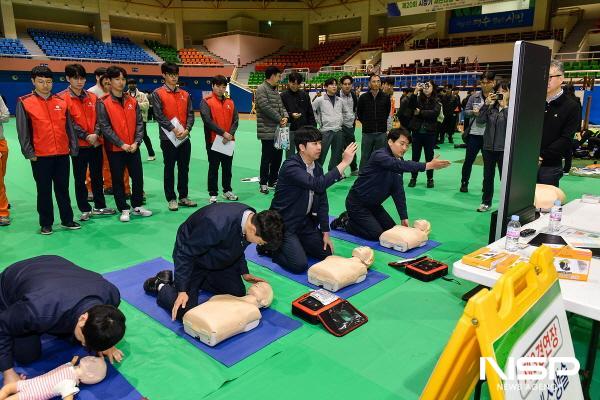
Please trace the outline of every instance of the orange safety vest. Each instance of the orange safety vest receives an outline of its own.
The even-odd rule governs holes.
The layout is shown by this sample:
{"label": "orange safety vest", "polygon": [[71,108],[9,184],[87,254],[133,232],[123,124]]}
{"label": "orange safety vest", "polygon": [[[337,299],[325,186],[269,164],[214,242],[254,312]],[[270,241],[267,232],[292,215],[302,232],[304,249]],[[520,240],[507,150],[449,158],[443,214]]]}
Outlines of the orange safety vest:
{"label": "orange safety vest", "polygon": [[[124,101],[122,106],[120,102],[112,97],[110,93],[106,94],[99,100],[103,102],[111,124],[112,129],[123,142],[130,145],[134,143],[137,124],[137,109],[138,105],[136,99],[132,97],[124,92],[123,95]],[[105,143],[107,151],[111,151],[115,152],[124,151],[120,147],[113,144],[107,139]]]}
{"label": "orange safety vest", "polygon": [[47,100],[34,93],[32,93],[19,98],[32,124],[32,139],[35,156],[40,157],[48,156],[67,155],[70,153],[69,138],[66,127],[67,121],[67,103],[63,98],[53,93]]}
{"label": "orange safety vest", "polygon": [[176,117],[184,128],[187,129],[188,102],[190,99],[189,93],[187,91],[178,88],[176,91],[172,91],[165,86],[155,89],[155,93],[159,96],[162,104],[162,110],[165,117],[170,120]]}
{"label": "orange safety vest", "polygon": [[[96,125],[96,108],[97,96],[90,92],[83,91],[86,95],[83,100],[78,96],[74,95],[69,88],[59,93],[67,102],[69,112],[74,122],[89,134],[94,134]],[[82,147],[91,147],[91,144],[85,140],[78,138],[79,146]]]}
{"label": "orange safety vest", "polygon": [[[216,124],[218,126],[226,132],[230,131],[233,121],[234,105],[233,101],[229,98],[222,100],[212,94],[205,98],[205,99],[211,111],[211,115],[213,120]],[[210,143],[213,143],[216,137],[217,133],[213,131],[210,131]]]}

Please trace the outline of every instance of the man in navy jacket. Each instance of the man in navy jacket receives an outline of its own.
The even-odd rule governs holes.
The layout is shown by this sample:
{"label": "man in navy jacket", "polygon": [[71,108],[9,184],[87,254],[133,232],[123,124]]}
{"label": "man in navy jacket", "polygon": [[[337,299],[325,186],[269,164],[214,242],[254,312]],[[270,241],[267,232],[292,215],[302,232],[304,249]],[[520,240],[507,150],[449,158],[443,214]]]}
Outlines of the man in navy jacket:
{"label": "man in navy jacket", "polygon": [[200,290],[205,290],[214,294],[229,294],[243,297],[246,293],[242,279],[251,283],[265,281],[249,273],[244,252],[249,243],[264,245],[275,251],[280,245],[283,234],[283,223],[280,215],[276,212],[269,210],[258,213],[250,207],[242,203],[215,203],[204,207],[195,212],[179,227],[173,252],[174,268],[174,281],[171,271],[162,271],[144,283],[144,290],[148,293],[157,295],[157,304],[170,312],[173,320],[182,318],[186,311],[198,305],[198,295]]}
{"label": "man in navy jacket", "polygon": [[0,275],[0,369],[3,373],[4,384],[20,380],[13,368],[15,362],[27,364],[41,357],[41,335],[45,334],[74,339],[90,350],[108,356],[111,361],[121,361],[123,354],[113,346],[120,341],[125,332],[125,316],[116,308],[120,302],[120,295],[118,289],[99,274],[82,268],[59,256],[45,255],[20,261],[6,268]]}
{"label": "man in navy jacket", "polygon": [[349,166],[354,156],[357,147],[355,143],[351,143],[344,152],[342,161],[325,175],[322,166],[317,162],[320,156],[322,134],[318,129],[311,126],[306,126],[295,132],[294,142],[298,153],[285,161],[279,173],[275,194],[271,204],[271,209],[277,211],[282,216],[285,227],[283,242],[279,251],[273,252],[273,260],[285,269],[295,273],[303,273],[308,269],[307,255],[319,259],[323,259],[333,253],[333,246],[329,236],[328,216],[329,210],[326,189],[341,178],[344,170]]}
{"label": "man in navy jacket", "polygon": [[450,165],[449,161],[439,160],[437,157],[427,163],[408,161],[401,159],[411,143],[411,135],[403,128],[391,130],[387,136],[387,146],[374,152],[365,167],[361,168],[359,176],[353,185],[346,199],[346,211],[331,223],[331,229],[344,230],[350,233],[368,240],[377,241],[383,232],[394,227],[395,223],[382,204],[388,197],[392,197],[401,220],[402,225],[409,226],[408,215],[402,175],[403,172],[422,172],[426,170],[444,168]]}

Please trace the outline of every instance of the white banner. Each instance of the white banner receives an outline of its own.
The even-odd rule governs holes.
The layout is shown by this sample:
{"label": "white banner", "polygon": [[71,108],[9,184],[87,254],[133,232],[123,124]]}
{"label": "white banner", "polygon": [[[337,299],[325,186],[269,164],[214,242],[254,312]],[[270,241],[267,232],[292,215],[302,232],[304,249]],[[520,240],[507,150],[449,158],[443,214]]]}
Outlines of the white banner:
{"label": "white banner", "polygon": [[440,11],[477,6],[487,3],[497,2],[500,0],[408,0],[406,1],[401,1],[396,3],[399,10],[400,16],[428,13]]}

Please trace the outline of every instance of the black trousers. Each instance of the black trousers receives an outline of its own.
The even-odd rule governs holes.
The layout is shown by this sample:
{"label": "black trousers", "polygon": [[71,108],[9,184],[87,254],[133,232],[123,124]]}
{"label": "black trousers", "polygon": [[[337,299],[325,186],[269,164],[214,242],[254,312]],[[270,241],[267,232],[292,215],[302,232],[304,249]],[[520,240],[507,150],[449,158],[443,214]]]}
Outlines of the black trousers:
{"label": "black trousers", "polygon": [[537,183],[550,185],[554,186],[559,187],[559,182],[563,175],[563,171],[562,166],[540,166],[538,172],[538,176]]}
{"label": "black trousers", "polygon": [[387,140],[385,132],[378,132],[374,133],[362,133],[361,151],[361,155],[360,168],[365,167],[372,153],[377,150],[385,146]]}
{"label": "black trousers", "polygon": [[466,140],[466,147],[465,159],[462,168],[462,180],[461,182],[468,185],[472,171],[472,167],[475,160],[478,154],[482,150],[483,142],[483,135],[474,135],[468,134]]}
{"label": "black trousers", "polygon": [[218,196],[218,178],[219,166],[222,166],[221,179],[223,192],[232,191],[231,183],[232,177],[232,162],[233,156],[228,156],[224,154],[211,150],[211,144],[207,143],[207,152],[209,164],[208,173],[208,190],[210,196]]}
{"label": "black trousers", "polygon": [[289,148],[285,150],[285,159],[289,159],[291,157],[296,154],[296,149],[294,141],[295,133],[295,131],[290,130],[289,135],[290,144]]}
{"label": "black trousers", "polygon": [[143,172],[139,148],[135,153],[129,153],[124,151],[118,152],[107,151],[107,155],[113,183],[113,194],[118,211],[128,210],[131,208],[126,200],[123,179],[125,167],[127,169],[132,182],[131,206],[134,208],[142,206],[143,202]]}
{"label": "black trousers", "polygon": [[[239,269],[236,264],[223,270],[209,270],[203,269],[199,266],[195,269],[190,281],[190,287],[187,292],[189,299],[185,309],[179,308],[176,319],[181,320],[186,312],[198,305],[198,298],[200,290],[204,290],[214,294],[230,294],[236,296],[243,296],[247,293],[239,272]],[[177,297],[178,293],[173,285],[164,285],[158,293],[157,298],[157,304],[162,308],[171,313],[173,307]]]}
{"label": "black trousers", "polygon": [[147,132],[147,123],[145,122],[144,121],[143,126],[144,132],[143,141],[147,149],[148,153],[149,156],[153,157],[155,156],[155,152],[153,148],[151,140],[148,135]]}
{"label": "black trousers", "polygon": [[273,254],[273,260],[283,268],[293,273],[303,273],[307,271],[308,267],[307,255],[321,260],[332,254],[330,248],[324,249],[323,236],[322,232],[318,229],[316,219],[310,216],[306,216],[305,220],[301,226],[293,233],[285,232],[281,248]]}
{"label": "black trousers", "polygon": [[[14,361],[20,364],[29,364],[41,357],[41,340],[40,335],[32,334],[30,335],[17,337],[13,337],[12,349],[11,350]],[[4,311],[8,308],[3,299],[4,296],[0,295],[0,318],[4,320],[1,316]],[[2,282],[2,274],[0,274],[0,282]]]}
{"label": "black trousers", "polygon": [[102,173],[103,163],[103,157],[102,146],[95,147],[91,146],[89,147],[80,147],[78,156],[72,158],[76,200],[78,208],[82,212],[89,212],[92,210],[87,199],[87,188],[85,182],[88,167],[90,171],[90,176],[94,205],[96,209],[106,208],[106,204],[103,189],[103,177]]}
{"label": "black trousers", "polygon": [[274,140],[261,140],[262,147],[260,169],[260,185],[274,185],[277,179],[282,159],[282,150],[274,148]]}
{"label": "black trousers", "polygon": [[174,174],[175,164],[177,164],[178,175],[177,180],[177,190],[179,195],[179,199],[188,198],[188,192],[189,169],[191,154],[191,144],[189,138],[178,147],[174,146],[169,139],[160,141],[161,148],[163,152],[164,174],[163,178],[164,182],[164,192],[167,201],[176,200],[177,196],[174,189]]}
{"label": "black trousers", "polygon": [[344,140],[342,131],[322,131],[323,138],[322,141],[322,148],[320,156],[318,160],[317,160],[325,170],[324,164],[328,153],[331,148],[331,154],[328,165],[327,171],[329,171],[336,167],[342,160],[343,146]]}
{"label": "black trousers", "polygon": [[[412,161],[420,161],[421,157],[421,153],[422,149],[424,152],[426,163],[432,160],[434,156],[434,148],[436,144],[436,135],[432,133],[415,133],[411,136],[413,137],[412,150]],[[433,170],[427,170],[426,173],[428,179],[433,179]],[[413,179],[417,178],[418,174],[419,173],[415,172],[411,174]]]}
{"label": "black trousers", "polygon": [[447,134],[450,142],[453,143],[453,135],[455,132],[457,120],[457,116],[453,114],[445,117],[442,123],[439,133],[439,143],[443,143]]}
{"label": "black trousers", "polygon": [[377,241],[382,233],[392,228],[396,225],[392,218],[382,205],[372,206],[366,206],[350,192],[346,199],[346,209],[348,213],[348,222],[346,226],[346,231],[351,234],[368,240]]}
{"label": "black trousers", "polygon": [[52,226],[54,222],[54,213],[52,197],[53,188],[59,210],[61,221],[64,225],[73,221],[73,212],[70,201],[69,192],[69,184],[70,168],[68,155],[59,156],[37,157],[37,161],[31,161],[33,176],[36,183],[37,193],[37,209],[39,216],[39,222],[40,226]]}
{"label": "black trousers", "polygon": [[482,204],[490,205],[493,197],[494,187],[495,170],[497,167],[501,179],[504,152],[502,151],[493,151],[482,149],[484,168]]}
{"label": "black trousers", "polygon": [[[350,127],[342,126],[343,138],[343,142],[342,153],[348,145],[354,142],[356,142],[355,133],[355,127]],[[358,169],[357,165],[357,161],[358,155],[357,157],[356,153],[350,165],[351,171],[355,171]]]}

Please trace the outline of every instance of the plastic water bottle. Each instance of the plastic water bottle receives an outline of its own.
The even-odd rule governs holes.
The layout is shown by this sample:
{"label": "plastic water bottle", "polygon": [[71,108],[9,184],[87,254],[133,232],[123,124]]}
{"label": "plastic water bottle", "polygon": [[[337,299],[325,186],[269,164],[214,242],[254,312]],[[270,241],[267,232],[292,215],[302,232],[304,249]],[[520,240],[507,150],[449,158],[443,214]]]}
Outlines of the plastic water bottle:
{"label": "plastic water bottle", "polygon": [[556,232],[560,230],[561,223],[562,217],[562,206],[560,200],[556,200],[553,207],[551,208],[549,220],[549,230],[552,232]]}
{"label": "plastic water bottle", "polygon": [[507,228],[505,250],[513,252],[518,250],[518,242],[520,237],[521,225],[519,221],[519,215],[513,215],[510,222],[508,224]]}

